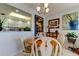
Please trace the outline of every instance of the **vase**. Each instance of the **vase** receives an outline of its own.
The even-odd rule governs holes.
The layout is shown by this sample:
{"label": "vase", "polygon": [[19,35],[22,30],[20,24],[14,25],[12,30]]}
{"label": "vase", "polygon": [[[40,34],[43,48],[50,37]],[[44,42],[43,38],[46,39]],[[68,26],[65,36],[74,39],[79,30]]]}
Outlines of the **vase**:
{"label": "vase", "polygon": [[69,24],[70,30],[77,30],[78,28],[78,20],[70,20]]}
{"label": "vase", "polygon": [[0,31],[2,31],[2,29],[4,28],[0,27]]}
{"label": "vase", "polygon": [[76,40],[76,38],[72,37],[67,37],[69,43],[73,43],[74,44]]}

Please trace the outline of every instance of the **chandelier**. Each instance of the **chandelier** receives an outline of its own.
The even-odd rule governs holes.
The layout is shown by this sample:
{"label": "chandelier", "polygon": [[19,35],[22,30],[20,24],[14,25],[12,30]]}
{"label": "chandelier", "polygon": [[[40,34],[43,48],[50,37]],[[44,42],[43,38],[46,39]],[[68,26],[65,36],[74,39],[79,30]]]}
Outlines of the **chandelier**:
{"label": "chandelier", "polygon": [[47,14],[49,11],[48,3],[43,3],[41,4],[39,5],[41,6],[37,6],[36,9],[39,14]]}

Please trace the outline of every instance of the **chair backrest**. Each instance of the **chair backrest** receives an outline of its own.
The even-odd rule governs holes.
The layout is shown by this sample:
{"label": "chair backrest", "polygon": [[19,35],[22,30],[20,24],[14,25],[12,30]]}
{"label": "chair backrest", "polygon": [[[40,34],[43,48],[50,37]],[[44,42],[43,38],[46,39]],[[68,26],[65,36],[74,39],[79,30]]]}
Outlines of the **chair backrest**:
{"label": "chair backrest", "polygon": [[32,55],[35,56],[56,56],[61,55],[62,51],[62,46],[61,45],[56,39],[48,37],[42,37],[44,38],[39,38],[36,40],[34,42],[32,46]]}
{"label": "chair backrest", "polygon": [[31,46],[33,43],[33,39],[36,37],[31,37],[25,38],[27,37],[22,37],[21,39],[22,51],[27,53],[31,53]]}

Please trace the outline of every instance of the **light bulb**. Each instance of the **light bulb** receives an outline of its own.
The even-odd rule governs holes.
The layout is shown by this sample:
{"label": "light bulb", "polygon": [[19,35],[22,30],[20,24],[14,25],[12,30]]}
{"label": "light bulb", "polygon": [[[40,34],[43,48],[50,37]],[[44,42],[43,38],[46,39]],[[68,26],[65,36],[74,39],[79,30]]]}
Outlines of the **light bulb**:
{"label": "light bulb", "polygon": [[47,8],[48,8],[48,3],[44,3],[44,7]]}
{"label": "light bulb", "polygon": [[16,8],[16,12],[19,12],[18,8],[17,10]]}
{"label": "light bulb", "polygon": [[38,11],[40,11],[40,7],[38,5],[37,10]]}
{"label": "light bulb", "polygon": [[46,8],[46,13],[50,12],[49,11],[49,8]]}

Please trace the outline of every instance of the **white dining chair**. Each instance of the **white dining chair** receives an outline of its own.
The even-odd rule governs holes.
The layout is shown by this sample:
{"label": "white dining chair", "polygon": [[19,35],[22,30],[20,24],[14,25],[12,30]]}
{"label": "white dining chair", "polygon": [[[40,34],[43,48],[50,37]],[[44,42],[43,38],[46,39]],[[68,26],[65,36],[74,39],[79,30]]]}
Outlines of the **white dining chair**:
{"label": "white dining chair", "polygon": [[[50,38],[50,37],[43,37],[43,38],[38,38],[37,40],[34,41],[33,45],[32,45],[32,54],[33,56],[58,56],[61,55],[62,52],[62,47],[61,44],[56,39],[53,38]],[[40,43],[39,42],[40,41]],[[38,43],[37,43],[38,42]],[[55,44],[54,43],[55,43]],[[54,44],[54,45],[53,45]],[[39,46],[38,46],[39,45]]]}

